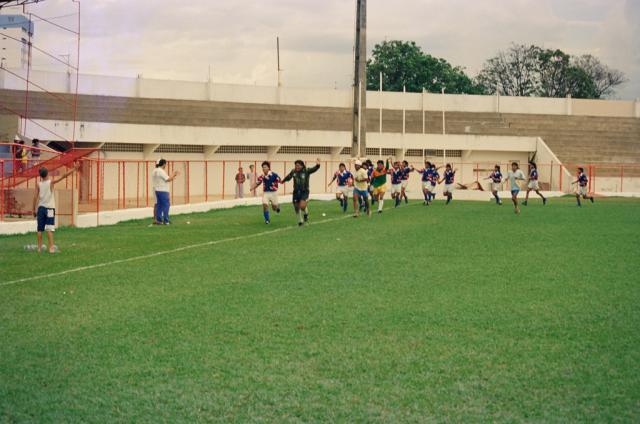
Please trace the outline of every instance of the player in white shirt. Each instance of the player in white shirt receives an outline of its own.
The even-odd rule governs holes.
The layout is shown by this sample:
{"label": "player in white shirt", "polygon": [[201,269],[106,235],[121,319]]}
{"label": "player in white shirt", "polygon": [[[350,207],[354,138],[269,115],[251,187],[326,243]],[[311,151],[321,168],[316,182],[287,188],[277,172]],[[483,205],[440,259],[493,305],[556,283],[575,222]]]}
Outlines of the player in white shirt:
{"label": "player in white shirt", "polygon": [[518,181],[523,181],[526,179],[524,174],[519,168],[518,162],[512,162],[512,170],[507,173],[507,180],[509,181],[512,198],[512,201],[514,205],[514,210],[516,214],[520,214],[520,210],[518,204],[518,196],[520,188]]}
{"label": "player in white shirt", "polygon": [[43,247],[43,232],[47,233],[49,253],[55,253],[53,232],[55,231],[55,207],[54,186],[76,171],[79,168],[75,167],[63,175],[55,179],[50,177],[47,169],[43,167],[39,170],[40,181],[36,183],[36,190],[33,201],[33,214],[37,219],[37,240],[38,252],[41,252]]}

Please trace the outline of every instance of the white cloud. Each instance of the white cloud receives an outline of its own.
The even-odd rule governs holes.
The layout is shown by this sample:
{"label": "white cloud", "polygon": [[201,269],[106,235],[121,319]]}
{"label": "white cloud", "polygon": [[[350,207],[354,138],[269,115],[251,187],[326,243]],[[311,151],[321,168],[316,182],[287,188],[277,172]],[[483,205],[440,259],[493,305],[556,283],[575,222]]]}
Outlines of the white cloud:
{"label": "white cloud", "polygon": [[[355,0],[209,0],[134,2],[127,0],[94,0],[83,2],[83,35],[81,65],[83,72],[134,76],[139,73],[151,77],[205,80],[210,64],[217,81],[265,84],[276,84],[275,36],[281,36],[281,55],[285,84],[297,86],[348,86],[351,80],[353,31]],[[472,75],[481,68],[484,60],[513,42],[537,44],[562,49],[574,54],[593,53],[608,64],[624,71],[631,81],[618,92],[622,98],[640,97],[640,55],[639,48],[640,2],[633,0],[422,0],[369,0],[368,21],[369,48],[386,38],[415,40],[425,51],[465,67]],[[36,29],[37,42],[61,53],[74,52],[73,40],[40,22]],[[71,0],[49,0],[32,7],[40,16],[59,16],[73,11]],[[55,21],[72,25],[74,16]]]}

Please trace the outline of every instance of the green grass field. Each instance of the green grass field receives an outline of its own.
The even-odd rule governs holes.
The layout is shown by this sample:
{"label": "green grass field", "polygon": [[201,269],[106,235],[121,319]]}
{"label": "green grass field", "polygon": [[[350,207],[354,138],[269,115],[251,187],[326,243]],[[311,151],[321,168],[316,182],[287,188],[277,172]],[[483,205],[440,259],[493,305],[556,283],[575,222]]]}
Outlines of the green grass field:
{"label": "green grass field", "polygon": [[[437,421],[478,422],[639,422],[640,414],[640,201],[609,199],[578,209],[571,199],[554,199],[544,208],[536,199],[516,217],[509,205],[498,207],[491,203],[455,202],[446,208],[441,202],[427,209],[417,203],[367,219],[341,218],[337,203],[312,202],[312,225],[296,229],[290,205],[266,227],[257,206],[176,217],[172,227],[148,227],[149,220],[93,229],[63,229],[57,232],[60,255],[25,253],[23,245],[34,242],[34,236],[0,237],[0,422],[183,422],[206,421],[243,422],[414,422]],[[11,281],[228,238],[236,239],[16,284]]]}

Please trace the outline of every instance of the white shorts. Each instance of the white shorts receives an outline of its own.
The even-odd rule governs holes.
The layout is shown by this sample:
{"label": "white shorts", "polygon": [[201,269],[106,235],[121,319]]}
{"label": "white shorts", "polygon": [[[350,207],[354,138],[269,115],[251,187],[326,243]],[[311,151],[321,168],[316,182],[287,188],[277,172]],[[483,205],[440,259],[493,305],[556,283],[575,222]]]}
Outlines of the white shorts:
{"label": "white shorts", "polygon": [[348,197],[350,197],[351,196],[353,191],[353,187],[345,186],[337,186],[336,193],[339,194],[343,194]]}
{"label": "white shorts", "polygon": [[491,182],[491,190],[496,192],[501,191],[501,187],[502,183],[499,183]]}
{"label": "white shorts", "polygon": [[409,181],[407,180],[403,180],[401,184],[401,187],[405,189],[409,186],[408,185]]}
{"label": "white shorts", "polygon": [[453,192],[455,188],[454,184],[445,184],[444,187],[444,192],[451,193]]}
{"label": "white shorts", "polygon": [[427,181],[423,181],[422,183],[422,187],[423,191],[425,190],[429,191],[433,191],[431,183]]}
{"label": "white shorts", "polygon": [[588,187],[586,186],[578,186],[576,190],[576,194],[582,196],[587,196],[588,194]]}
{"label": "white shorts", "polygon": [[391,194],[397,193],[401,193],[402,188],[402,184],[392,184]]}
{"label": "white shorts", "polygon": [[528,188],[531,190],[539,190],[539,184],[538,180],[530,180],[528,184]]}
{"label": "white shorts", "polygon": [[266,205],[267,205],[271,202],[272,205],[279,205],[277,192],[264,192],[262,198],[262,203]]}

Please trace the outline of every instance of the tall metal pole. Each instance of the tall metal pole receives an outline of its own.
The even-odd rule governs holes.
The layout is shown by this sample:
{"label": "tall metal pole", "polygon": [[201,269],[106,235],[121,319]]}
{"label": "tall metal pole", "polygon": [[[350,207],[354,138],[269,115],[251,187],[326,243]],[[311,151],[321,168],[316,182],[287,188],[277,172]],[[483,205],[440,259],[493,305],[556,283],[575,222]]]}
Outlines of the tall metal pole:
{"label": "tall metal pole", "polygon": [[354,96],[352,120],[353,125],[352,136],[352,156],[357,157],[366,157],[366,86],[367,82],[366,71],[366,0],[357,0],[354,60],[354,85],[353,83]]}
{"label": "tall metal pole", "polygon": [[281,79],[280,57],[279,39],[278,35],[276,39],[277,43],[277,87],[281,87],[282,84]]}

